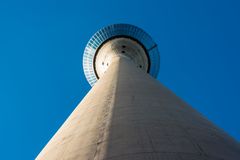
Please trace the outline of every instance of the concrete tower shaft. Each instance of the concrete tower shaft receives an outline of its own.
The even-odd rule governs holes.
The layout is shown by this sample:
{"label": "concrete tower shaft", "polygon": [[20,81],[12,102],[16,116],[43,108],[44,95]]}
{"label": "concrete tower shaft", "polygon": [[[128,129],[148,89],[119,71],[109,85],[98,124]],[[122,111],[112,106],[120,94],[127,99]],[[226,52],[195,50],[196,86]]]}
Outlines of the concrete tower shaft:
{"label": "concrete tower shaft", "polygon": [[156,80],[140,69],[128,59],[120,56],[114,58],[109,68],[94,86],[50,141],[36,159],[41,160],[142,160],[220,160],[224,159],[228,160],[238,160],[240,156],[240,149],[239,144],[221,130],[216,127]]}

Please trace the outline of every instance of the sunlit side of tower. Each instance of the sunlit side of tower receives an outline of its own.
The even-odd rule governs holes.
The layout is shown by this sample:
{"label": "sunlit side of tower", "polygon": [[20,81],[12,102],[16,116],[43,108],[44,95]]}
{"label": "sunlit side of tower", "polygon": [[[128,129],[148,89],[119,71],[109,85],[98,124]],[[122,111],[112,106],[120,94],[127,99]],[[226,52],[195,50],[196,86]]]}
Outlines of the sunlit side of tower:
{"label": "sunlit side of tower", "polygon": [[148,34],[138,27],[126,24],[115,24],[103,28],[94,34],[88,43],[84,52],[83,63],[84,72],[87,79],[92,88],[89,92],[40,153],[36,159],[41,160],[240,160],[240,145],[223,131],[215,126],[182,100],[156,80],[159,68],[159,53],[156,44]]}

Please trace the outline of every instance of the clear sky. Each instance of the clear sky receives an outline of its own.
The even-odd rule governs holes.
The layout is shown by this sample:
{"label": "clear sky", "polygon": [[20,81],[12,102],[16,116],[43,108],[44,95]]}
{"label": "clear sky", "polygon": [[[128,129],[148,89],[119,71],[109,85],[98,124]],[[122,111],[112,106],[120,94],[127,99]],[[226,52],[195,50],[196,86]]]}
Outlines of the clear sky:
{"label": "clear sky", "polygon": [[143,29],[151,35],[158,45],[161,58],[160,71],[158,79],[164,84],[214,123],[239,141],[240,137],[240,34],[240,0],[202,0],[198,1],[188,0],[105,0],[100,1],[86,0],[67,1],[53,0],[26,1],[0,0],[0,159],[29,160],[34,159],[76,106],[91,88],[84,77],[82,66],[82,55],[86,44],[90,37],[100,28],[113,23],[130,23]]}

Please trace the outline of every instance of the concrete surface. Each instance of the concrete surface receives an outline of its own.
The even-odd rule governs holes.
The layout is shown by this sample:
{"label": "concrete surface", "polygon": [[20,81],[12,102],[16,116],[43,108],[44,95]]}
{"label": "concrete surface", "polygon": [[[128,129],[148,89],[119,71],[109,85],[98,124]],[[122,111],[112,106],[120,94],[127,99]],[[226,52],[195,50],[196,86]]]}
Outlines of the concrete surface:
{"label": "concrete surface", "polygon": [[180,99],[160,83],[142,70],[138,68],[128,60],[124,58],[116,58],[104,75],[94,86],[53,137],[38,156],[36,160],[240,160],[240,145],[220,129],[215,126],[187,104]]}

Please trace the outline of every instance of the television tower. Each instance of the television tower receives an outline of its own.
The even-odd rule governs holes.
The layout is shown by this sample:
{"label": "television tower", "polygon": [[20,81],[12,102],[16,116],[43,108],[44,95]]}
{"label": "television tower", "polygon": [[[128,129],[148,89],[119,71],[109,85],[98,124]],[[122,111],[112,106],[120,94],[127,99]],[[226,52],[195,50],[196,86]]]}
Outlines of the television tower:
{"label": "television tower", "polygon": [[92,88],[81,102],[37,157],[36,160],[240,160],[240,144],[223,131],[215,126],[164,86],[156,79],[159,69],[159,54],[157,46],[150,36],[140,28],[127,24],[115,24],[103,28],[96,32],[89,41],[85,49],[83,59],[83,66],[85,75]]}

